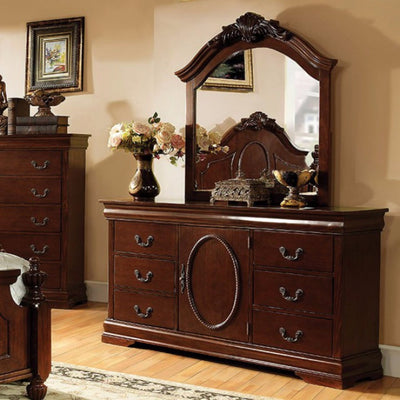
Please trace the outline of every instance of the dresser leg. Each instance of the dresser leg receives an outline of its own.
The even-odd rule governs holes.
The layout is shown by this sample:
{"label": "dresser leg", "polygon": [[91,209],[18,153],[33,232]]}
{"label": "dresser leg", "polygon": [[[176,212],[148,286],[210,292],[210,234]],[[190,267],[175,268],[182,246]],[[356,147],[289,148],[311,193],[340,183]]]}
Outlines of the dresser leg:
{"label": "dresser leg", "polygon": [[360,374],[344,377],[337,375],[330,375],[314,373],[301,372],[295,371],[295,374],[302,379],[307,383],[320,385],[327,386],[339,389],[345,389],[353,386],[359,381],[368,379],[373,380],[379,379],[383,377],[382,368],[377,370],[371,371]]}
{"label": "dresser leg", "polygon": [[112,334],[105,332],[102,335],[102,341],[103,343],[112,344],[129,347],[129,346],[133,346],[136,342],[135,340],[127,338],[116,336]]}

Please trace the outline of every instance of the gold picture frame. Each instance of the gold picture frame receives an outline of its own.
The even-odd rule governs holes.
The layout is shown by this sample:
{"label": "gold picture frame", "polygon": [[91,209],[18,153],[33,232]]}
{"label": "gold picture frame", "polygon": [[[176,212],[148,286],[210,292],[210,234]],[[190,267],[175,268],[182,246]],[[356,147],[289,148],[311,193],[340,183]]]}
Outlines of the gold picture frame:
{"label": "gold picture frame", "polygon": [[233,54],[225,60],[214,70],[203,84],[201,88],[205,90],[236,91],[248,92],[253,91],[253,72],[252,53],[250,48],[249,50],[239,51]]}
{"label": "gold picture frame", "polygon": [[83,61],[84,17],[78,17],[76,18],[61,19],[33,22],[27,23],[27,46],[26,69],[26,94],[30,93],[38,89],[51,90],[62,92],[74,92],[83,90]]}

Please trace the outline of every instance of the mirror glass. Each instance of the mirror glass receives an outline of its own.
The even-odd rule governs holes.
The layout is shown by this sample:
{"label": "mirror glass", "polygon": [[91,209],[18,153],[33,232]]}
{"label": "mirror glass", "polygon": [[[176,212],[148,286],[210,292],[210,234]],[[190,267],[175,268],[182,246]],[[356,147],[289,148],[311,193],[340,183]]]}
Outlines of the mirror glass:
{"label": "mirror glass", "polygon": [[[257,48],[252,50],[253,84],[253,91],[242,92],[215,90],[205,90],[200,87],[197,92],[196,122],[207,130],[216,131],[222,135],[230,128],[255,111],[262,111],[284,128],[295,147],[312,152],[319,139],[319,81],[311,77],[306,71],[290,58],[277,51],[266,48]],[[310,155],[307,161],[309,165],[313,161]]]}

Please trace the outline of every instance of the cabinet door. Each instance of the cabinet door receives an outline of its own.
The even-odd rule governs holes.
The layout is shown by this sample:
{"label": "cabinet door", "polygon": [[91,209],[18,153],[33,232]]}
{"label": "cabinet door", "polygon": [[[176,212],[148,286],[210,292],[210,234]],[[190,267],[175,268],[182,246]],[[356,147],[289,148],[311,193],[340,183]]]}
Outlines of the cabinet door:
{"label": "cabinet door", "polygon": [[247,323],[248,319],[249,297],[249,290],[248,286],[249,278],[248,231],[244,230],[191,227],[182,227],[180,231],[180,262],[179,301],[179,330],[199,334],[209,335],[222,338],[241,341],[247,341],[248,335]]}

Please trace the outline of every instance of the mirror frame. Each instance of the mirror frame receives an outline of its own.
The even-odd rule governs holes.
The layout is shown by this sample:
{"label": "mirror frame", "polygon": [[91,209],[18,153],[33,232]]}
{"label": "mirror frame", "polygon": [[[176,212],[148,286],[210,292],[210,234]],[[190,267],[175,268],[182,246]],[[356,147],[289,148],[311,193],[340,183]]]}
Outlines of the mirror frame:
{"label": "mirror frame", "polygon": [[[186,151],[185,182],[185,198],[186,202],[199,201],[208,201],[210,197],[210,192],[195,190],[195,181],[196,146],[195,137],[197,89],[202,85],[212,71],[231,54],[237,51],[256,48],[269,48],[277,51],[289,57],[299,64],[306,72],[320,82],[319,149],[319,182],[317,200],[317,206],[328,206],[330,202],[331,191],[330,187],[331,151],[332,134],[330,128],[331,88],[331,70],[336,64],[338,60],[325,57],[306,41],[296,34],[280,26],[279,21],[265,19],[260,15],[249,12],[237,18],[235,23],[222,27],[222,31],[205,44],[186,66],[174,73],[186,84]],[[259,110],[267,113],[269,110]]]}

